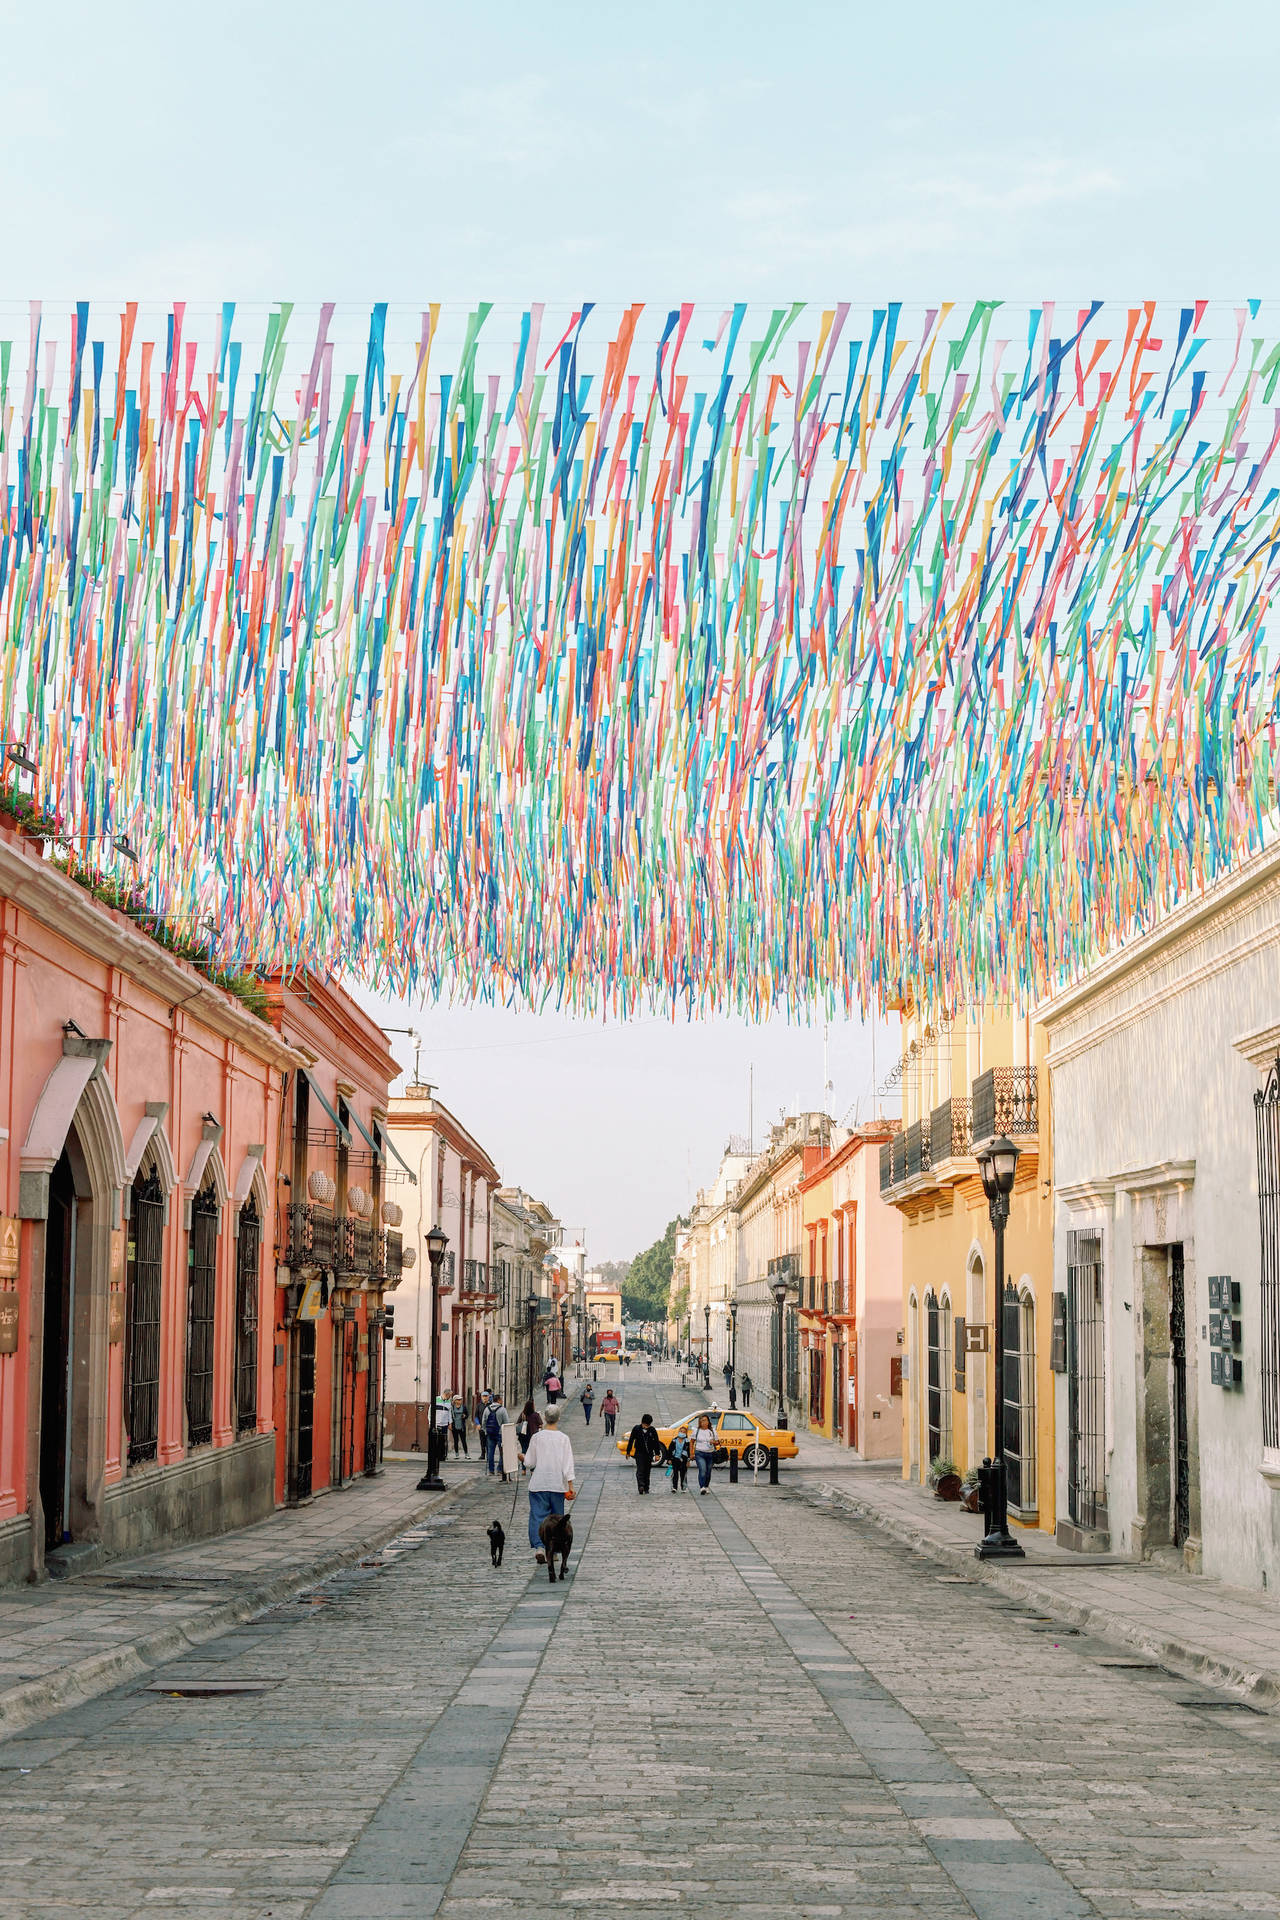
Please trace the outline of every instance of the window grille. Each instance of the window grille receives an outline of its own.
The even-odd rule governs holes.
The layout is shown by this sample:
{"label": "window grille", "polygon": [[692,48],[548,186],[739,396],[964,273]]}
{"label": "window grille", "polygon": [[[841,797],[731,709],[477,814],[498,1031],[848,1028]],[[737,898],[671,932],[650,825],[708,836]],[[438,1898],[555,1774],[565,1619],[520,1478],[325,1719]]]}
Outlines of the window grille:
{"label": "window grille", "polygon": [[1280,1057],[1276,1060],[1262,1089],[1255,1093],[1261,1245],[1261,1332],[1262,1443],[1269,1452],[1280,1452]]}
{"label": "window grille", "polygon": [[163,1191],[154,1172],[145,1179],[139,1174],[133,1187],[126,1283],[127,1328],[124,1401],[128,1438],[127,1461],[130,1466],[152,1461],[157,1457],[160,1366],[160,1326],[165,1205]]}
{"label": "window grille", "polygon": [[1010,1504],[1026,1512],[1036,1508],[1035,1362],[1034,1307],[1029,1298],[1021,1298],[1012,1283],[1006,1281],[1004,1301],[1004,1438],[1007,1494]]}
{"label": "window grille", "polygon": [[237,1250],[236,1377],[237,1432],[256,1432],[258,1407],[258,1327],[261,1227],[255,1204],[250,1198],[240,1211]]}
{"label": "window grille", "polygon": [[1068,1513],[1072,1521],[1083,1527],[1105,1527],[1104,1431],[1103,1298],[1102,1239],[1096,1231],[1067,1234]]}
{"label": "window grille", "polygon": [[950,1458],[952,1445],[950,1380],[954,1363],[952,1351],[951,1310],[949,1302],[940,1302],[931,1291],[925,1299],[927,1326],[927,1410],[929,1461],[939,1458]]}
{"label": "window grille", "polygon": [[798,1312],[789,1305],[785,1310],[787,1397],[790,1404],[797,1405],[800,1401],[800,1352]]}
{"label": "window grille", "polygon": [[194,1197],[188,1248],[188,1309],[186,1386],[188,1446],[207,1444],[212,1441],[213,1380],[218,1208],[216,1193],[207,1187]]}

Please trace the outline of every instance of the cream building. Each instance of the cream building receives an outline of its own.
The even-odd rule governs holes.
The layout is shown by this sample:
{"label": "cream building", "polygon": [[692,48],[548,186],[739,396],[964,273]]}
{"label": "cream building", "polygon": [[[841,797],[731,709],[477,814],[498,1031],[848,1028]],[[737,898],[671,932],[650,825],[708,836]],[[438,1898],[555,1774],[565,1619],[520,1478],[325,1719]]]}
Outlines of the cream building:
{"label": "cream building", "polygon": [[1042,1008],[1053,1096],[1054,1288],[1059,1336],[1054,1461],[1059,1509],[1074,1541],[1136,1556],[1169,1555],[1187,1567],[1242,1586],[1280,1587],[1280,851],[1272,847],[1097,965]]}

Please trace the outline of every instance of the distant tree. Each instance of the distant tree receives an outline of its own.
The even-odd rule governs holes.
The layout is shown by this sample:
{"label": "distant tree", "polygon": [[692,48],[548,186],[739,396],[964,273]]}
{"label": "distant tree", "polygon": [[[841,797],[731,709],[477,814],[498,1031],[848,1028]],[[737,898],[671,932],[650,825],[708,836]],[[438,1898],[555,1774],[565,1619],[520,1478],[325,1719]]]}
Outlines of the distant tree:
{"label": "distant tree", "polygon": [[633,1259],[620,1286],[624,1316],[627,1320],[664,1321],[668,1316],[668,1306],[673,1268],[675,1236],[683,1221],[678,1217],[669,1222],[662,1237]]}
{"label": "distant tree", "polygon": [[620,1291],[630,1270],[631,1262],[625,1261],[606,1261],[598,1264],[595,1270],[600,1276],[606,1287]]}

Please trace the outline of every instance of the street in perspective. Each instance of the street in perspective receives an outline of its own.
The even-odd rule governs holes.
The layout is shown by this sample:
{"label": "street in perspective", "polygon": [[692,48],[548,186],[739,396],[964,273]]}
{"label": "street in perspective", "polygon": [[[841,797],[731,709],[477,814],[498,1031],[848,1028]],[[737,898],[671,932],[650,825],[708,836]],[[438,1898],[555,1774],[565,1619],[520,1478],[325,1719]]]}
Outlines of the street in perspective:
{"label": "street in perspective", "polygon": [[674,1920],[1280,1920],[1280,639],[1280,255],[1275,244],[1280,10],[1261,1],[873,6],[866,0],[224,2],[55,0],[6,10],[0,86],[0,1127],[0,1920]]}

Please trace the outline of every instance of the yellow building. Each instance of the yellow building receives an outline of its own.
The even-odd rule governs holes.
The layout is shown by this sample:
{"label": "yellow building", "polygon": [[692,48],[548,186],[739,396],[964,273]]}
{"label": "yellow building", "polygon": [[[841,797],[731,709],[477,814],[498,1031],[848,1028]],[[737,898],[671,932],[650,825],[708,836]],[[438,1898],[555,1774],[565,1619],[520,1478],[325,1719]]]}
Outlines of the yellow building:
{"label": "yellow building", "polygon": [[902,1214],[903,1474],[909,1480],[927,1484],[934,1461],[949,1461],[962,1476],[982,1463],[994,1447],[994,1235],[973,1148],[1003,1132],[1021,1149],[1005,1238],[1005,1443],[1011,1523],[1053,1533],[1055,1523],[1052,1361],[1053,1311],[1052,1209],[1043,1033],[1029,1018],[1006,1009],[967,1009],[929,1029],[908,1006],[903,1012],[904,1053],[900,1065],[904,1130],[880,1150],[881,1194]]}

